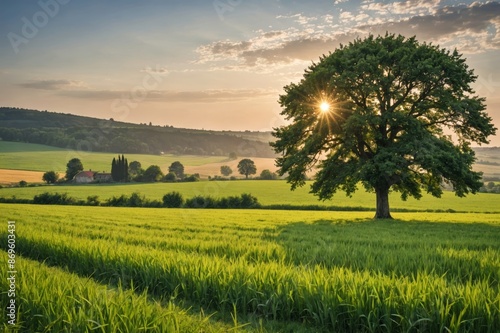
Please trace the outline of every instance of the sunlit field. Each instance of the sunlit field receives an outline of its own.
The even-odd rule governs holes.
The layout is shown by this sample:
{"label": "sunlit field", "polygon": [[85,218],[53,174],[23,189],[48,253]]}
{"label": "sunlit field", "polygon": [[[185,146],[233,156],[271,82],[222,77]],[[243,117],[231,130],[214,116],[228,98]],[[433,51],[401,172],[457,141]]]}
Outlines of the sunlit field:
{"label": "sunlit field", "polygon": [[[3,219],[16,220],[19,280],[20,323],[28,331],[42,331],[46,326],[55,331],[99,328],[100,333],[147,327],[150,332],[186,332],[199,331],[210,332],[235,330],[276,332],[498,332],[500,328],[500,296],[498,283],[500,275],[500,215],[494,214],[398,213],[398,220],[372,220],[371,212],[320,212],[249,210],[201,210],[50,206],[1,204]],[[2,285],[7,283],[2,269]]]}
{"label": "sunlit field", "polygon": [[[256,197],[262,205],[285,205],[304,206],[313,205],[371,209],[375,208],[375,194],[366,192],[362,187],[350,198],[341,192],[337,193],[332,200],[324,201],[318,201],[317,197],[309,193],[310,182],[295,191],[290,191],[290,185],[283,181],[237,180],[239,181],[206,181],[191,183],[166,183],[144,184],[134,183],[122,184],[46,186],[22,188],[0,188],[0,197],[7,198],[14,196],[21,199],[32,199],[36,195],[46,192],[66,193],[70,196],[84,201],[88,196],[97,195],[102,202],[114,196],[127,195],[137,192],[152,200],[161,200],[164,194],[174,191],[179,191],[186,199],[197,195],[210,196],[218,198],[249,193]],[[392,193],[390,205],[394,209],[443,211],[450,210],[465,212],[500,212],[499,198],[498,194],[490,194],[480,193],[462,198],[456,197],[453,192],[445,191],[441,199],[425,194],[421,200],[410,198],[406,201],[402,201],[398,193]]]}
{"label": "sunlit field", "polygon": [[[63,177],[66,169],[66,163],[73,158],[79,158],[82,162],[85,170],[91,169],[95,171],[103,171],[110,172],[112,159],[119,155],[114,153],[106,153],[90,152],[69,150],[43,145],[0,141],[0,169],[9,169],[22,170],[41,171],[45,172],[50,170],[61,172]],[[158,165],[165,169],[174,161],[179,160],[179,156],[171,155],[167,154],[163,155],[127,154],[126,156],[129,162],[136,160],[141,162],[146,168],[150,165]],[[182,163],[188,166],[197,166],[209,163],[221,162],[227,159],[227,157],[198,156],[182,155]]]}

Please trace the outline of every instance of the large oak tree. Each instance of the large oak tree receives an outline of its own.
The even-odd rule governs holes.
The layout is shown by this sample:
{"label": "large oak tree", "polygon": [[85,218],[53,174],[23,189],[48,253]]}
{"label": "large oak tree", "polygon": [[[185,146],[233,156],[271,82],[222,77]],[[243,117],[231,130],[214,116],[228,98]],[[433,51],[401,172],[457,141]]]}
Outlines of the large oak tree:
{"label": "large oak tree", "polygon": [[280,175],[288,174],[288,181],[294,189],[305,184],[305,173],[316,166],[318,170],[310,191],[323,199],[329,199],[340,189],[351,195],[360,183],[368,190],[376,193],[376,218],[390,218],[389,192],[393,190],[401,193],[403,200],[410,196],[420,198],[423,190],[437,197],[441,196],[443,183],[451,184],[457,196],[475,193],[481,186],[481,174],[471,170],[475,157],[470,145],[488,143],[488,136],[494,135],[496,130],[485,110],[485,99],[476,96],[471,85],[477,78],[456,50],[452,52],[427,43],[419,43],[416,39],[388,34],[384,36],[369,36],[341,46],[332,53],[323,56],[306,70],[302,80],[284,87],[285,94],[280,96],[282,114],[291,124],[275,129],[273,134],[277,139],[272,145],[281,156],[277,160]]}

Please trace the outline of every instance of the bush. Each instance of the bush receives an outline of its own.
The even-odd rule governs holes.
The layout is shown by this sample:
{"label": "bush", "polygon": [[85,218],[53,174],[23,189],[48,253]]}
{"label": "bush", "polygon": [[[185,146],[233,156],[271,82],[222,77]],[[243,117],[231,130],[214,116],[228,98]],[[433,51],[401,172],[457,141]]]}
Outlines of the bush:
{"label": "bush", "polygon": [[167,182],[175,182],[177,181],[177,177],[175,173],[173,172],[169,172],[166,176],[165,174],[164,181]]}
{"label": "bush", "polygon": [[20,181],[19,182],[19,187],[26,187],[28,184],[26,181],[22,180]]}
{"label": "bush", "polygon": [[48,184],[52,184],[58,181],[59,177],[59,174],[54,171],[48,171],[43,174],[42,179],[44,181]]}
{"label": "bush", "polygon": [[130,207],[142,207],[146,205],[147,203],[147,198],[146,200],[145,196],[141,196],[139,192],[135,192],[128,198],[127,202],[127,206]]}
{"label": "bush", "polygon": [[99,197],[96,195],[90,195],[92,196],[88,196],[87,199],[86,204],[92,206],[98,206],[100,204]]}
{"label": "bush", "polygon": [[198,196],[186,200],[185,207],[190,208],[258,208],[262,206],[258,202],[257,198],[249,194],[243,194],[240,196],[232,196],[215,199],[209,196],[208,197]]}
{"label": "bush", "polygon": [[188,176],[183,179],[184,182],[196,182],[200,180],[200,178],[199,174],[195,174]]}
{"label": "bush", "polygon": [[259,178],[263,180],[274,180],[278,178],[277,174],[273,172],[272,172],[268,169],[266,169],[262,171]]}
{"label": "bush", "polygon": [[122,207],[126,207],[128,203],[128,197],[124,195],[119,196],[121,197],[116,197],[114,196],[109,199],[108,200],[106,203],[107,206]]}
{"label": "bush", "polygon": [[258,203],[258,199],[250,194],[247,194],[245,193],[241,195],[241,202],[240,207],[243,208],[256,208],[260,207],[260,204]]}
{"label": "bush", "polygon": [[67,193],[52,193],[46,192],[39,195],[35,195],[33,199],[33,203],[36,204],[50,204],[67,205],[76,204],[77,202],[78,201],[71,197],[69,197]]}
{"label": "bush", "polygon": [[154,208],[159,208],[163,207],[163,205],[161,201],[157,200],[146,200],[148,201],[144,202],[143,207]]}
{"label": "bush", "polygon": [[183,196],[178,192],[170,192],[172,193],[168,193],[163,196],[163,206],[169,208],[181,208],[184,202]]}
{"label": "bush", "polygon": [[188,208],[217,208],[217,201],[213,198],[209,196],[205,197],[201,196],[196,196],[194,197],[186,200],[185,207]]}

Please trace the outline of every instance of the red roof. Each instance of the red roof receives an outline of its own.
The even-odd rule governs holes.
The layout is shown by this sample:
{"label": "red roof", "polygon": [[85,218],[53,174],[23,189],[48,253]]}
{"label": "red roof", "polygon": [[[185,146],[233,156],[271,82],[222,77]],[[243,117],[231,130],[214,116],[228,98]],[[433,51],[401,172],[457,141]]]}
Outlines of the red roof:
{"label": "red roof", "polygon": [[91,171],[83,171],[79,172],[76,176],[75,174],[75,178],[78,177],[94,178],[94,176],[95,172]]}

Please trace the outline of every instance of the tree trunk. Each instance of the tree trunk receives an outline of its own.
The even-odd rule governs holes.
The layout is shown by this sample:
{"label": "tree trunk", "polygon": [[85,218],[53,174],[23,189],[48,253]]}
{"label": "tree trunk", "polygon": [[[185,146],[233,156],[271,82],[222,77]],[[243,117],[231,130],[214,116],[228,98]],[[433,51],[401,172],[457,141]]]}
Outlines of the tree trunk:
{"label": "tree trunk", "polygon": [[378,219],[392,219],[392,216],[390,215],[389,200],[389,187],[385,187],[383,188],[377,188],[376,191],[376,213],[375,218]]}

